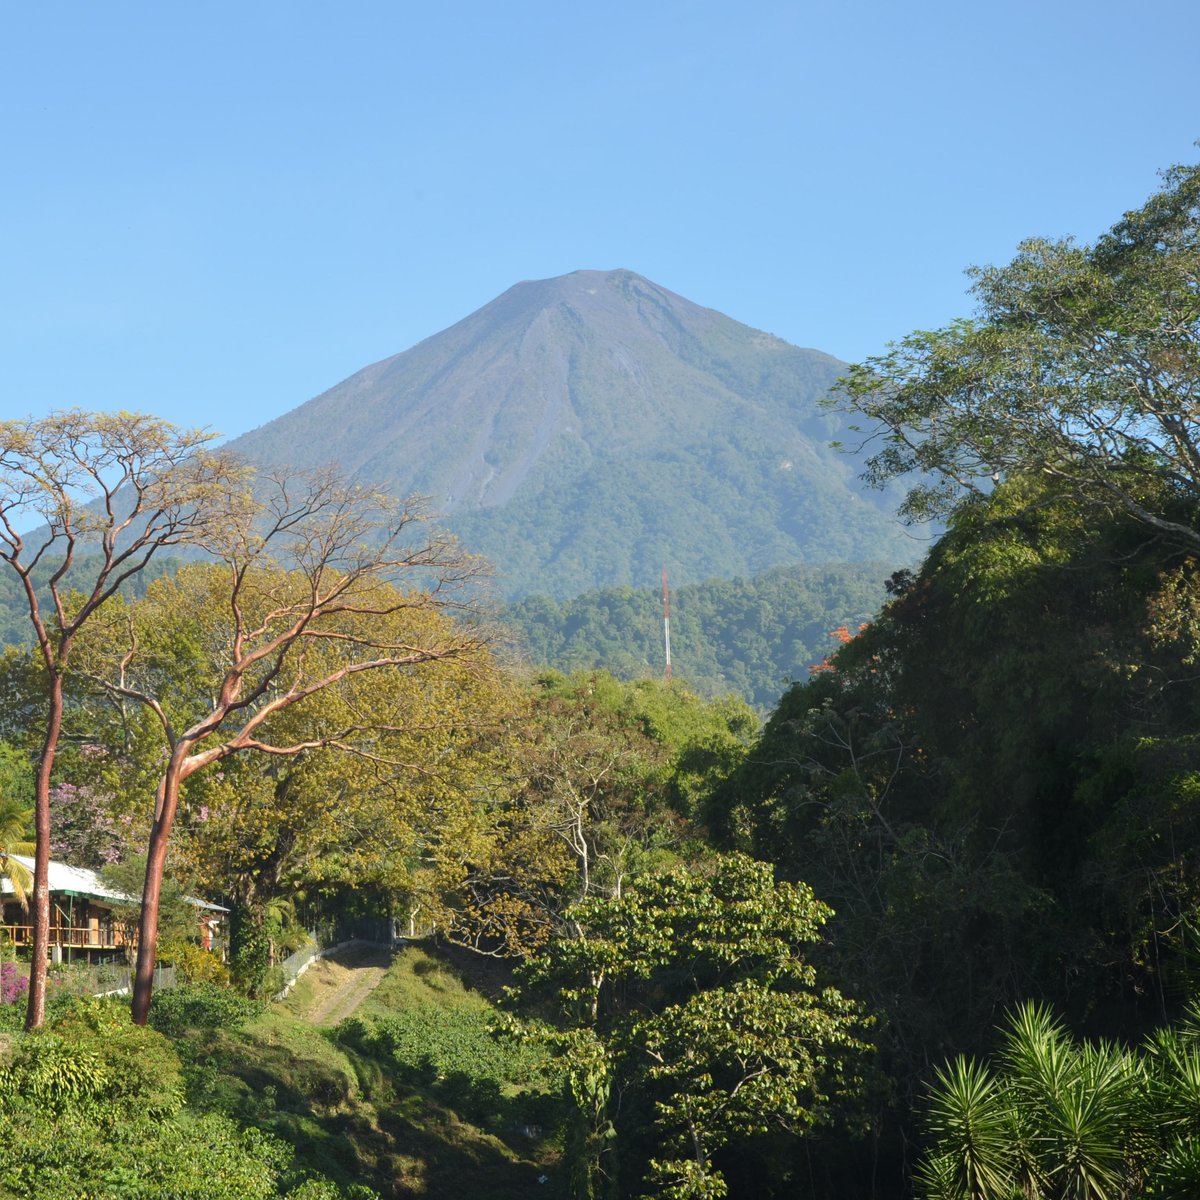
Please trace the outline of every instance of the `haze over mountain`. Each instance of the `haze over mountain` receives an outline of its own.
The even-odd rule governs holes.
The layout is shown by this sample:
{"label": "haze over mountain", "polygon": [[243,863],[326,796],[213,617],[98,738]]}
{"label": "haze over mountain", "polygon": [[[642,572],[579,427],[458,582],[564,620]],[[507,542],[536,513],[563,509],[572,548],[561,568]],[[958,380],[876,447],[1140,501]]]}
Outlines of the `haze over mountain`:
{"label": "haze over mountain", "polygon": [[307,467],[335,461],[355,478],[404,494],[422,493],[470,547],[495,561],[502,594],[572,596],[590,587],[653,583],[665,561],[677,581],[755,574],[778,564],[866,561],[905,563],[916,556],[892,515],[895,501],[862,488],[854,461],[828,446],[846,431],[841,417],[818,406],[845,365],[823,353],[799,348],[685,299],[627,270],[578,272],[552,279],[520,283],[457,324],[402,353],[366,368],[296,409],[232,442],[231,447],[257,463]]}

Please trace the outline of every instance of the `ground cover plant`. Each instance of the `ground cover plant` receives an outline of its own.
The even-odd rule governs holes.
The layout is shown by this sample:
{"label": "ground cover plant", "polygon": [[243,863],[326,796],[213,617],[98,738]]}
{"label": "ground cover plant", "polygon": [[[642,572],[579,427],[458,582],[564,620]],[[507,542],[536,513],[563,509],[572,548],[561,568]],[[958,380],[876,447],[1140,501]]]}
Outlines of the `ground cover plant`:
{"label": "ground cover plant", "polygon": [[194,1200],[369,1200],[370,1191],[338,1188],[320,1174],[301,1165],[285,1141],[260,1128],[215,1111],[201,1111],[187,1103],[184,1059],[171,1039],[158,1031],[131,1025],[122,1000],[76,996],[63,1006],[52,1006],[42,1030],[11,1038],[1,1049],[3,1086],[0,1093],[0,1196],[7,1200],[142,1200],[161,1197]]}

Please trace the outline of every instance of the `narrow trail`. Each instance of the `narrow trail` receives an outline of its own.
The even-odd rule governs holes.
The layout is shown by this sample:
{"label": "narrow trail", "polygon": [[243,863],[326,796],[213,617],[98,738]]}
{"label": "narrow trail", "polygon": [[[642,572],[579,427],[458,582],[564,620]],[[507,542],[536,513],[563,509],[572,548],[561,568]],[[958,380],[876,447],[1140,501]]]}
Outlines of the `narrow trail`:
{"label": "narrow trail", "polygon": [[333,1026],[353,1014],[366,998],[381,982],[391,959],[391,951],[383,946],[365,942],[353,941],[310,967],[305,977],[312,980],[313,1002],[303,1016],[314,1025]]}

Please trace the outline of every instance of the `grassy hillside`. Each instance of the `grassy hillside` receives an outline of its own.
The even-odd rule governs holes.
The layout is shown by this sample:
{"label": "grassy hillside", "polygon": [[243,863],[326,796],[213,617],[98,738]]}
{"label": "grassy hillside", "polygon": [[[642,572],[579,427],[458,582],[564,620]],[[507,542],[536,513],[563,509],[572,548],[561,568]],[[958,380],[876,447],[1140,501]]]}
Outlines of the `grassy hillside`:
{"label": "grassy hillside", "polygon": [[[536,1183],[542,1173],[553,1179],[559,1154],[553,1141],[554,1101],[545,1095],[546,1084],[529,1052],[497,1044],[486,1032],[495,1008],[483,990],[471,984],[465,967],[434,951],[412,947],[398,953],[382,981],[352,1017],[331,1029],[318,1029],[308,1020],[321,988],[320,970],[311,968],[288,998],[234,1031],[191,1030],[183,1033],[190,1105],[204,1111],[217,1111],[274,1134],[295,1147],[298,1161],[341,1185],[366,1184],[386,1200],[416,1193],[428,1198],[492,1197],[496,1200],[559,1193]],[[546,1137],[528,1136],[538,1126]]]}
{"label": "grassy hillside", "polygon": [[0,1153],[0,1200],[384,1200],[415,1195],[446,1200],[565,1195],[557,1141],[558,1101],[536,1053],[489,1036],[498,981],[432,949],[409,947],[372,978],[375,988],[353,1016],[330,1028],[313,1024],[329,967],[317,963],[285,1002],[265,1006],[217,985],[190,985],[156,995],[149,1028],[130,1025],[127,997],[55,996],[44,1031],[20,1034],[23,1003],[0,1004],[0,1147],[21,1146],[21,1154]]}

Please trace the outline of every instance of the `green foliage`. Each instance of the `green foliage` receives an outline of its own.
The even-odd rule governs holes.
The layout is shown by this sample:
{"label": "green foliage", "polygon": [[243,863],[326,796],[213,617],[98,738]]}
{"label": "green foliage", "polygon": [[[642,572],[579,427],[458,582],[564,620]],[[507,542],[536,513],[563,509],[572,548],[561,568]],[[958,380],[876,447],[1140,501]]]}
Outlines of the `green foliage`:
{"label": "green foliage", "polygon": [[150,1013],[150,1023],[156,1029],[169,1035],[178,1035],[189,1029],[230,1030],[237,1029],[261,1013],[264,1008],[262,1002],[244,996],[226,986],[210,982],[189,982],[174,988],[158,990],[154,996]]}
{"label": "green foliage", "polygon": [[[497,1046],[485,1033],[495,1010],[446,955],[410,947],[397,954],[383,978],[350,1019],[333,1030],[319,1029],[295,1015],[324,992],[312,984],[325,968],[316,963],[286,1001],[235,1027],[183,1023],[177,1042],[187,1077],[190,1109],[215,1112],[241,1126],[251,1125],[285,1141],[295,1152],[295,1167],[327,1176],[349,1200],[360,1200],[355,1186],[374,1189],[389,1200],[417,1193],[433,1197],[484,1196],[514,1200],[537,1188],[538,1174],[555,1174],[556,1103],[530,1075],[530,1050]],[[414,1036],[400,1035],[392,1043],[374,1032],[396,1018]],[[421,1060],[426,1046],[438,1044],[439,1078]],[[443,1023],[475,1049],[459,1052],[439,1028]],[[482,968],[466,956],[457,956],[473,976]],[[529,1135],[524,1126],[542,1126],[545,1137]],[[506,974],[500,964],[490,964],[496,974]],[[477,1050],[483,1069],[474,1069]]]}
{"label": "green foliage", "polygon": [[[794,1131],[831,1119],[839,1101],[857,1092],[856,1064],[866,1047],[857,1037],[863,1026],[858,1007],[831,988],[817,989],[815,972],[802,956],[802,947],[816,940],[829,913],[803,884],[773,884],[770,869],[741,855],[719,857],[705,871],[678,869],[640,879],[618,898],[586,900],[567,913],[574,936],[561,935],[524,969],[525,989],[549,990],[558,1003],[558,1023],[535,1034],[561,1056],[577,1114],[577,1195],[593,1194],[618,1148],[638,1166],[622,1163],[622,1178],[644,1173],[660,1194],[679,1198],[724,1195],[724,1180],[713,1156],[730,1143],[781,1128]],[[623,1098],[619,1113],[610,1099],[618,1088]],[[643,1143],[652,1127],[653,1146]]]}
{"label": "green foliage", "polygon": [[232,952],[230,964],[231,976],[238,987],[250,997],[263,998],[273,994],[269,989],[271,985],[268,976],[270,968],[270,939],[260,920],[254,920],[255,914],[246,910],[246,906],[235,906],[231,915],[231,932]]}
{"label": "green foliage", "polygon": [[[829,630],[870,620],[883,598],[882,580],[900,564],[857,563],[840,566],[781,566],[749,579],[710,580],[674,588],[671,599],[673,674],[701,695],[711,697],[734,692],[760,711],[770,708],[788,682],[804,678],[829,649]],[[624,679],[660,676],[663,668],[663,633],[660,591],[624,587],[590,592],[559,602],[536,595],[508,607],[504,620],[519,636],[521,647],[531,661],[569,672],[602,668]]]}
{"label": "green foliage", "polygon": [[960,1057],[938,1072],[928,1106],[927,1129],[933,1144],[918,1172],[919,1192],[930,1200],[1008,1200],[1017,1195],[1033,1200],[1130,1200],[1136,1197],[1193,1195],[1200,1176],[1196,1169],[1197,1089],[1200,1073],[1194,1012],[1182,1025],[1157,1031],[1138,1053],[1104,1042],[1075,1042],[1045,1006],[1024,1004],[1009,1017],[1002,1047],[992,1068]]}
{"label": "green foliage", "polygon": [[[1191,734],[1200,706],[1174,627],[1162,617],[1162,557],[1130,518],[1090,521],[1054,487],[1026,480],[998,488],[988,504],[959,513],[918,574],[896,579],[896,596],[872,625],[833,658],[834,669],[787,693],[741,767],[710,801],[709,822],[719,838],[777,862],[787,876],[806,878],[838,911],[834,938],[840,978],[885,1011],[911,1068],[952,1045],[980,1045],[998,1003],[1013,1003],[1036,988],[1076,1012],[1108,1006],[1115,1026],[1166,1014],[1161,983],[1150,981],[1182,947],[1178,920],[1191,924],[1195,895],[1191,806],[1186,782],[1200,766]],[[1168,593],[1172,606],[1196,587],[1195,568],[1177,562]],[[1144,1001],[1158,993],[1157,1015]]]}
{"label": "green foliage", "polygon": [[457,1073],[502,1083],[528,1084],[538,1072],[543,1057],[530,1048],[499,1042],[490,1034],[491,1022],[488,1013],[461,1009],[448,1011],[430,1008],[417,1008],[376,1021],[372,1036],[375,1042],[398,1062],[411,1068],[415,1063],[421,1074],[436,1078],[443,1078]]}
{"label": "green foliage", "polygon": [[0,1136],[7,1145],[20,1145],[21,1154],[0,1157],[0,1196],[7,1200],[208,1200],[335,1200],[341,1194],[326,1181],[301,1181],[293,1171],[291,1150],[279,1140],[215,1114],[178,1116],[165,1121],[137,1117],[116,1126],[77,1116],[48,1118],[41,1110],[19,1107],[0,1113]]}
{"label": "green foliage", "polygon": [[593,759],[592,770],[602,770],[616,782],[641,796],[625,801],[649,811],[660,797],[680,816],[695,817],[701,797],[713,790],[737,768],[759,726],[753,710],[732,695],[704,701],[684,685],[649,678],[624,683],[605,671],[579,671],[569,676],[547,671],[536,677],[534,696],[538,714],[544,718],[540,736],[551,744],[564,733],[582,727],[593,737],[595,744],[582,752]]}
{"label": "green foliage", "polygon": [[418,1087],[466,1118],[487,1128],[499,1125],[504,1095],[543,1084],[544,1055],[532,1046],[498,1040],[491,1032],[492,1016],[485,1008],[420,1006],[368,1022],[352,1018],[340,1024],[335,1034],[340,1042],[385,1063],[397,1081],[409,1087]]}
{"label": "green foliage", "polygon": [[124,1004],[118,997],[78,997],[55,1013],[44,1028],[21,1039],[5,1070],[9,1093],[16,1097],[24,1097],[57,1113],[95,1110],[119,1114],[145,1113],[155,1117],[176,1113],[183,1103],[181,1065],[167,1039],[157,1032],[130,1024]]}
{"label": "green foliage", "polygon": [[[928,1063],[988,1046],[997,1011],[1033,995],[1046,997],[1082,1029],[1125,1037],[1174,1017],[1200,980],[1200,821],[1199,688],[1188,660],[1195,650],[1196,563],[1147,538],[1137,520],[1120,515],[1098,520],[1051,481],[1022,479],[999,484],[987,501],[958,511],[920,571],[895,577],[892,599],[872,624],[831,658],[831,668],[787,692],[742,763],[708,799],[703,811],[716,842],[771,860],[785,878],[804,878],[835,911],[828,944],[813,953],[832,981],[880,1015],[881,1060],[894,1080],[893,1093],[875,1097],[877,1127],[900,1155],[908,1113],[917,1108]],[[839,1186],[852,1194],[867,1184],[851,1176]],[[1159,496],[1159,511],[1187,510]]]}
{"label": "green foliage", "polygon": [[16,746],[0,741],[0,798],[7,800],[22,808],[33,809],[33,764],[29,756]]}
{"label": "green foliage", "polygon": [[1084,508],[1133,517],[1155,535],[1195,553],[1200,549],[1200,440],[1200,325],[1196,318],[1196,286],[1200,273],[1200,165],[1176,166],[1163,174],[1166,187],[1090,246],[1031,238],[1008,267],[974,270],[979,316],[933,333],[915,332],[886,354],[852,368],[842,387],[846,404],[876,422],[885,447],[870,460],[868,477],[881,484],[912,471],[927,474],[909,494],[905,508],[914,516],[945,512],[965,496],[981,501],[988,491],[983,480],[1037,475],[1055,481]]}
{"label": "green foliage", "polygon": [[231,982],[231,975],[228,967],[214,951],[193,943],[176,943],[169,948],[169,958],[176,969],[179,977],[188,984],[207,984],[225,986]]}

